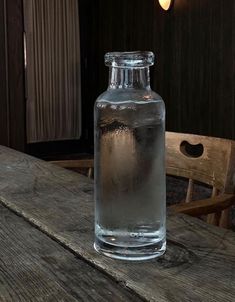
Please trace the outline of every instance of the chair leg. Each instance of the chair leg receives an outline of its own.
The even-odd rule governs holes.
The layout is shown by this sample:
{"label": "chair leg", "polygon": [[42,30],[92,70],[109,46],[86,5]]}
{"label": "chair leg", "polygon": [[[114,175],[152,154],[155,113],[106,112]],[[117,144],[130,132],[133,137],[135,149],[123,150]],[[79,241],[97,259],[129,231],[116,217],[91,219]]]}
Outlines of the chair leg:
{"label": "chair leg", "polygon": [[207,223],[217,226],[219,226],[220,221],[221,217],[221,212],[216,212],[218,213],[208,214],[207,217]]}
{"label": "chair leg", "polygon": [[229,228],[230,226],[230,220],[229,218],[230,214],[229,216],[230,212],[230,208],[226,208],[228,209],[223,210],[221,216],[219,224],[219,226],[225,228]]}
{"label": "chair leg", "polygon": [[92,168],[89,168],[88,173],[88,177],[91,178],[92,178]]}
{"label": "chair leg", "polygon": [[193,179],[189,179],[188,185],[186,198],[185,201],[187,203],[192,201],[193,191],[194,186],[194,182]]}
{"label": "chair leg", "polygon": [[[220,211],[218,215],[218,213],[208,214],[207,217],[207,223],[218,226],[219,224],[220,219],[221,215],[221,213]],[[212,193],[211,197],[214,197],[218,195],[219,191],[216,187],[213,187]]]}

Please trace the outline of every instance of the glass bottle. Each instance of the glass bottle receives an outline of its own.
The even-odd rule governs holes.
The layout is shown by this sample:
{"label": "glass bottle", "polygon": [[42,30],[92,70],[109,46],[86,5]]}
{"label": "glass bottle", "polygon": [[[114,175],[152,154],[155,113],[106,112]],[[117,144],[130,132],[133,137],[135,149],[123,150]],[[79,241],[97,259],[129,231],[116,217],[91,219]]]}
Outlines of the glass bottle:
{"label": "glass bottle", "polygon": [[165,230],[165,209],[166,205],[165,188],[165,107],[162,98],[150,89],[149,66],[154,65],[154,54],[150,52],[134,51],[136,52],[113,52],[105,54],[105,65],[109,67],[109,85],[107,91],[100,95],[96,101],[94,110],[95,128],[95,237],[94,249],[102,254],[114,258],[130,260],[141,260],[153,258],[162,255],[166,249]]}

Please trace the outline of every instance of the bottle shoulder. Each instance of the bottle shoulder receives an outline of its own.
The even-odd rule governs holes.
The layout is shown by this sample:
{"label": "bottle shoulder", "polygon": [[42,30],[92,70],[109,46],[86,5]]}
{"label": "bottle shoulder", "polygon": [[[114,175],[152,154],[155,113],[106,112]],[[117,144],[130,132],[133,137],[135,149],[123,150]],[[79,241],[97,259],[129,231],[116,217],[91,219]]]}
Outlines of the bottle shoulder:
{"label": "bottle shoulder", "polygon": [[108,90],[104,92],[97,98],[96,102],[108,102],[113,103],[132,102],[130,101],[137,102],[152,102],[163,103],[164,105],[164,102],[160,95],[150,89],[146,90],[126,89],[108,89]]}

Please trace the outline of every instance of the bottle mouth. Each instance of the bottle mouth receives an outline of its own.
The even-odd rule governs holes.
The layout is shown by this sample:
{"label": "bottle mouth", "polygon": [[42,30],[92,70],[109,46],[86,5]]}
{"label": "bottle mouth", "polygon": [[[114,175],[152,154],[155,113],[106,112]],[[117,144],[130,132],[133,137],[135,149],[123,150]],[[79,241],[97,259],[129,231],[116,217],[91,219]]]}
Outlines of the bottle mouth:
{"label": "bottle mouth", "polygon": [[129,52],[109,52],[105,54],[105,65],[107,66],[121,68],[142,68],[146,67],[151,66],[154,64],[154,56],[153,52],[149,51],[131,51]]}

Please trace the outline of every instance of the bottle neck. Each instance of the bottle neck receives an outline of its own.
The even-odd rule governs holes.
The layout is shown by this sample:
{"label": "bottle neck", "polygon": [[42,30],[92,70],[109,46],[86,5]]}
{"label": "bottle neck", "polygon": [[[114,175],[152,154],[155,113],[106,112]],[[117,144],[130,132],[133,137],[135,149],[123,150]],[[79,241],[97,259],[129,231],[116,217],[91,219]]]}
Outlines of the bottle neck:
{"label": "bottle neck", "polygon": [[150,89],[150,84],[149,67],[139,68],[124,68],[110,67],[109,72],[109,85],[108,89],[122,89],[126,88],[143,89]]}

